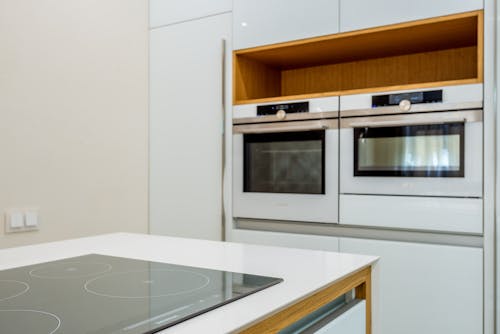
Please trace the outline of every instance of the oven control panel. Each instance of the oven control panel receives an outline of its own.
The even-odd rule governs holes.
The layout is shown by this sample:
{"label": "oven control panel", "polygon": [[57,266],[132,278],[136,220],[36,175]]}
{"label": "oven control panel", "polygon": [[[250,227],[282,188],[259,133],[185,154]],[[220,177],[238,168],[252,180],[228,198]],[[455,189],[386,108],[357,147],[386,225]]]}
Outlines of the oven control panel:
{"label": "oven control panel", "polygon": [[443,90],[435,90],[431,91],[417,92],[412,92],[393,94],[382,95],[372,96],[372,108],[387,106],[391,106],[400,105],[401,102],[405,100],[409,101],[411,104],[426,103],[430,103],[443,102]]}
{"label": "oven control panel", "polygon": [[281,111],[287,114],[292,113],[302,113],[309,112],[309,101],[305,102],[288,103],[268,105],[263,105],[257,106],[257,116],[273,115],[277,115]]}

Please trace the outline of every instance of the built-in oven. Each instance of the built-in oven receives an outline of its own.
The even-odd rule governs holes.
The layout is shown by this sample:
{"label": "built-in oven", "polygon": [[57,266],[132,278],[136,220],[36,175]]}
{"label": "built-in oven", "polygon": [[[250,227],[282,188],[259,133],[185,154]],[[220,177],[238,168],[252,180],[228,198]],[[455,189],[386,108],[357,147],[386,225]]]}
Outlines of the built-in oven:
{"label": "built-in oven", "polygon": [[[346,224],[480,233],[482,229],[483,153],[482,97],[479,92],[482,85],[469,85],[421,91],[399,92],[372,95],[367,108],[340,110],[340,222]],[[356,95],[348,98],[347,106],[356,104]]]}
{"label": "built-in oven", "polygon": [[482,110],[462,110],[427,114],[413,114],[351,118],[342,119],[341,124],[341,193],[433,196],[482,197]]}
{"label": "built-in oven", "polygon": [[[301,107],[294,104],[281,104],[266,113],[256,117],[233,119],[233,216],[241,218],[266,219],[334,223],[338,221],[338,112],[309,113],[307,105]],[[292,110],[302,110],[297,113]]]}

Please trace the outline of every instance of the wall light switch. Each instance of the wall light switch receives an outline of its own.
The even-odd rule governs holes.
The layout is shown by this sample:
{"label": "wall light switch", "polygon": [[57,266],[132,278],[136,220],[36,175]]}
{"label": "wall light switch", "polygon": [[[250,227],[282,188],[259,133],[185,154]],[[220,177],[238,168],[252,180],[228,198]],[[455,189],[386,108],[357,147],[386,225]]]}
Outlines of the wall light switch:
{"label": "wall light switch", "polygon": [[38,212],[34,211],[27,211],[25,212],[24,221],[24,225],[29,228],[34,228],[38,227],[39,222],[38,217]]}
{"label": "wall light switch", "polygon": [[8,224],[11,229],[19,229],[24,227],[24,216],[22,212],[20,211],[12,211],[7,214],[7,220]]}
{"label": "wall light switch", "polygon": [[5,218],[5,232],[7,233],[30,232],[39,230],[39,225],[40,221],[39,217],[38,208],[27,208],[23,209],[17,208],[13,208],[6,211]]}

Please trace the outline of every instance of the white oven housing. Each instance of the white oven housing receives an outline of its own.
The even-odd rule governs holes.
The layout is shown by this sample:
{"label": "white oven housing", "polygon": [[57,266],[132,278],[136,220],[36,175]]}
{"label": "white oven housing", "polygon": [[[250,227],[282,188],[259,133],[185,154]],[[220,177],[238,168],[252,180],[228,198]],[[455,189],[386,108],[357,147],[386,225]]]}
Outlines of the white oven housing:
{"label": "white oven housing", "polygon": [[[340,192],[344,194],[369,194],[425,196],[456,197],[482,197],[482,123],[481,110],[468,110],[464,111],[442,112],[423,114],[410,114],[390,116],[378,116],[342,119],[341,123],[340,138],[341,145]],[[459,122],[464,120],[464,177],[429,177],[379,176],[354,176],[354,127],[390,127],[433,124],[438,124],[442,122]]]}
{"label": "white oven housing", "polygon": [[[283,122],[259,124],[249,124],[233,127],[233,216],[239,218],[265,219],[329,223],[338,223],[338,119],[318,119],[292,122]],[[297,131],[305,133],[309,131],[319,131],[324,131],[324,194],[277,193],[261,192],[244,192],[244,133],[279,133]]]}
{"label": "white oven housing", "polygon": [[[442,87],[427,90],[442,89],[443,102],[372,108],[371,94],[344,96],[340,98],[340,171],[339,222],[346,225],[367,226],[402,229],[480,234],[483,229],[482,202],[483,190],[483,155],[482,84]],[[434,124],[438,129],[441,124],[463,124],[462,140],[463,144],[463,176],[458,177],[422,176],[405,176],[404,171],[399,176],[370,176],[370,171],[364,175],[359,172],[360,153],[356,151],[358,162],[355,161],[354,140],[363,140],[355,135],[355,129],[370,129],[397,127],[404,128],[419,125],[424,126]],[[358,130],[358,135],[364,131]]]}
{"label": "white oven housing", "polygon": [[[309,104],[309,115],[320,115],[320,113],[328,112],[329,113],[333,112],[337,113],[339,109],[339,96],[331,96],[333,97],[316,98],[308,100]],[[233,107],[233,119],[238,119],[253,118],[257,117],[257,106],[273,105],[277,102],[268,102],[270,103],[248,104],[237,105]],[[303,102],[303,100],[291,100],[284,102],[286,103]],[[302,117],[304,115],[297,115],[289,114],[288,119],[292,118],[296,116]]]}

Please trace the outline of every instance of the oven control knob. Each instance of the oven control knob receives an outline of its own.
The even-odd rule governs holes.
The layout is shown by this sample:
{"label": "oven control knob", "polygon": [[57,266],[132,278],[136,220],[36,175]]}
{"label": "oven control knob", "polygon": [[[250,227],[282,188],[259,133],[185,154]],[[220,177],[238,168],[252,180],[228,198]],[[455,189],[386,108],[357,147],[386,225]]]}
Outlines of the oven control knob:
{"label": "oven control knob", "polygon": [[403,100],[401,100],[399,104],[399,107],[401,111],[409,111],[411,108],[411,102],[409,100],[405,99]]}
{"label": "oven control knob", "polygon": [[281,120],[284,120],[286,116],[286,112],[285,111],[281,109],[282,110],[278,110],[276,114],[276,117]]}

